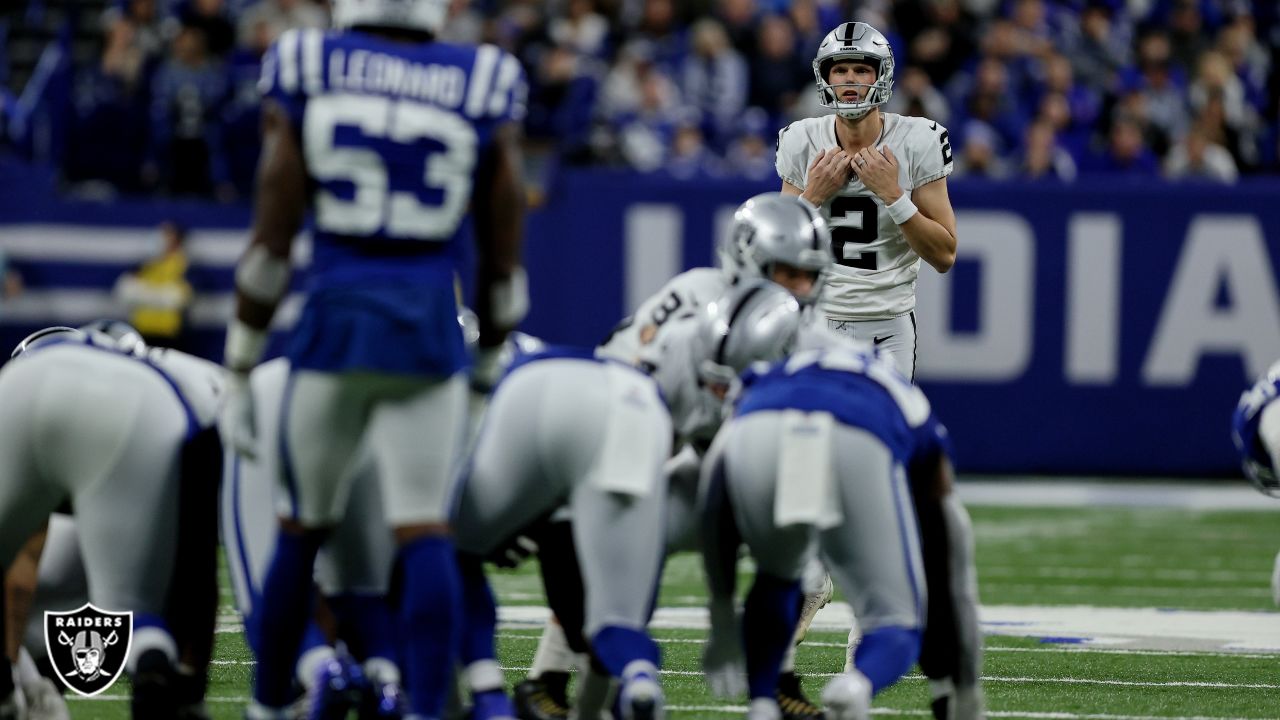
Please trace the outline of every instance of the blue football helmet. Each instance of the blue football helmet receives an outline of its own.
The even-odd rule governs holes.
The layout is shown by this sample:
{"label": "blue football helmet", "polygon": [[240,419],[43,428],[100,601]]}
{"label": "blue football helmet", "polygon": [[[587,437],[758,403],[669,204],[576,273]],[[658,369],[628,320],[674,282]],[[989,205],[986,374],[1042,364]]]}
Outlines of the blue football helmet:
{"label": "blue football helmet", "polygon": [[1249,481],[1261,492],[1267,495],[1280,498],[1280,482],[1270,449],[1264,446],[1259,429],[1264,409],[1276,400],[1280,392],[1280,362],[1276,362],[1255,385],[1241,395],[1232,419],[1232,440],[1241,459],[1242,470]]}

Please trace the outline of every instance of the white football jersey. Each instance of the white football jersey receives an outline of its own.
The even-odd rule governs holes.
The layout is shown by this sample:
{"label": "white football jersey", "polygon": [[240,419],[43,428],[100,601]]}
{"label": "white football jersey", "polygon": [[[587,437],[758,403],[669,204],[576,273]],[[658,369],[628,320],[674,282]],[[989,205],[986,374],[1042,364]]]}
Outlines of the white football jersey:
{"label": "white football jersey", "polygon": [[[877,320],[901,316],[915,309],[915,287],[921,258],[907,244],[901,229],[887,213],[881,200],[854,175],[848,184],[819,209],[831,228],[833,251],[836,262],[822,295],[822,309],[828,317],[840,320]],[[875,147],[889,147],[899,162],[899,184],[906,193],[953,172],[952,153],[946,128],[931,120],[882,112],[884,126]],[[802,190],[806,187],[806,173],[814,157],[822,150],[839,147],[835,131],[836,115],[826,115],[798,121],[780,130],[776,163],[777,173],[785,181]]]}
{"label": "white football jersey", "polygon": [[216,423],[222,402],[222,394],[225,388],[226,370],[219,365],[187,353],[165,348],[148,348],[147,360],[166,373],[191,409],[199,426],[204,429]]}
{"label": "white football jersey", "polygon": [[623,322],[597,351],[597,355],[631,363],[635,362],[642,349],[668,320],[696,312],[726,292],[732,283],[721,269],[707,267],[688,270],[672,278],[657,292],[643,302],[632,316]]}

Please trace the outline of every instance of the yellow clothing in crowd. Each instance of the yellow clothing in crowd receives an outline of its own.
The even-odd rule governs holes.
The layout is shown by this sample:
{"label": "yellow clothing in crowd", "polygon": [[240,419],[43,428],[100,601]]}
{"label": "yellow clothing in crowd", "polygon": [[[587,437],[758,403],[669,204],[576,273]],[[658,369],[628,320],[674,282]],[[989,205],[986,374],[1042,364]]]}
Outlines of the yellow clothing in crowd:
{"label": "yellow clothing in crowd", "polygon": [[179,251],[168,253],[145,263],[131,278],[131,288],[125,293],[131,308],[131,324],[145,337],[177,337],[181,332],[185,310],[192,296],[192,288],[185,278],[189,263],[186,253]]}

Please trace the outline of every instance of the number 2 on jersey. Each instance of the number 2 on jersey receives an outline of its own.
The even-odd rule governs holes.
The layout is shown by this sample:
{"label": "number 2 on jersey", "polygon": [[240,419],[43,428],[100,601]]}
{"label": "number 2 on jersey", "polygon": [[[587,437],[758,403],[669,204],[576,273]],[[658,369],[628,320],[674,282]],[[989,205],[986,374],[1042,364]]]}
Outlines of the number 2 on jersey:
{"label": "number 2 on jersey", "polygon": [[878,269],[877,253],[873,251],[859,251],[854,247],[846,247],[852,244],[866,244],[875,241],[878,236],[878,207],[873,198],[866,196],[836,196],[831,205],[831,224],[832,250],[836,263],[845,266],[874,271]]}
{"label": "number 2 on jersey", "polygon": [[[308,169],[321,186],[316,197],[316,226],[322,230],[346,235],[367,236],[382,233],[389,237],[431,241],[448,241],[460,223],[470,198],[478,141],[475,129],[459,115],[420,102],[338,93],[310,99],[303,122],[303,141]],[[373,146],[402,154],[424,139],[444,146],[442,151],[428,151],[423,169],[405,177],[397,160]],[[338,141],[340,128],[354,129],[369,142],[361,145]],[[421,203],[420,195],[437,193],[443,198],[437,206]],[[345,185],[354,187],[349,199],[338,196],[334,190]]]}

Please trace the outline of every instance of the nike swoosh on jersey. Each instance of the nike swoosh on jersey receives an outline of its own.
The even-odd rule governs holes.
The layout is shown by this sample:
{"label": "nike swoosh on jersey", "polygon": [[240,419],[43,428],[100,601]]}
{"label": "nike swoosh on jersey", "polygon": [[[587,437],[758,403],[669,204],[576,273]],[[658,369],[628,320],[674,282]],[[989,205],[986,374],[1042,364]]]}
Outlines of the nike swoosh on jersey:
{"label": "nike swoosh on jersey", "polygon": [[873,343],[878,346],[889,339],[893,338],[895,335],[892,334],[887,336],[881,337],[873,337]]}

